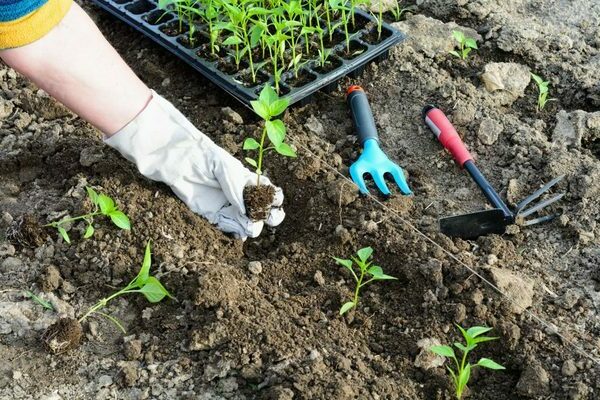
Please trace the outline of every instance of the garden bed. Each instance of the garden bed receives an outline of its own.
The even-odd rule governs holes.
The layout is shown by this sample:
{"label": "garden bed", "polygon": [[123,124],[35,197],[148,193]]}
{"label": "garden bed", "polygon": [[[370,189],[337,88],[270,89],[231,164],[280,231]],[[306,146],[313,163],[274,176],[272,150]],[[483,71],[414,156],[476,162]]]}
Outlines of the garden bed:
{"label": "garden bed", "polygon": [[[4,65],[0,68],[2,125],[0,129],[0,334],[0,398],[125,399],[451,399],[446,370],[418,361],[424,338],[449,343],[458,340],[454,324],[491,326],[500,339],[475,350],[476,357],[490,357],[508,368],[500,372],[477,371],[473,376],[468,399],[598,399],[600,368],[590,357],[598,358],[600,287],[600,169],[597,109],[600,105],[597,27],[587,21],[598,9],[594,0],[560,4],[544,0],[535,8],[520,2],[491,2],[492,13],[481,3],[423,2],[418,11],[396,25],[410,39],[391,50],[389,60],[367,66],[360,80],[342,79],[333,92],[316,94],[314,103],[290,110],[283,118],[298,159],[269,156],[265,174],[284,189],[287,216],[282,225],[244,243],[227,237],[184,206],[167,187],[141,178],[134,166],[101,143],[99,132],[70,114]],[[260,129],[256,116],[204,78],[188,79],[196,72],[129,27],[94,7],[87,8],[102,30],[140,77],[171,101],[216,143],[243,159],[242,141]],[[420,119],[421,108],[434,102],[449,115],[489,180],[512,204],[555,176],[567,174],[561,189],[567,194],[560,204],[564,216],[553,222],[469,241],[447,238],[438,232],[437,218],[482,209],[484,201],[478,189],[444,152]],[[385,152],[406,169],[414,197],[393,196],[386,205],[494,284],[511,288],[521,307],[514,307],[488,285],[369,198],[360,197],[341,177],[359,152],[344,96],[348,85],[361,84],[368,94]],[[39,340],[41,332],[59,317],[22,294],[31,289],[66,315],[77,315],[136,275],[147,239],[153,241],[153,271],[176,298],[153,305],[135,297],[117,299],[108,309],[128,330],[125,336],[108,321],[93,318],[85,327],[82,347],[60,356],[48,355]],[[109,194],[131,218],[132,231],[123,231],[99,220],[93,237],[84,241],[85,223],[69,229],[73,244],[67,245],[54,230],[37,231],[27,246],[10,243],[3,234],[20,216],[31,214],[45,222],[87,210],[85,184]],[[504,91],[488,92],[480,77],[487,66],[496,61],[517,63],[550,80],[551,103],[541,112],[536,111],[537,90],[531,81],[518,95]],[[363,246],[372,246],[377,263],[398,280],[366,286],[357,309],[340,318],[339,309],[352,293],[352,277],[330,257],[346,257]],[[480,49],[464,62],[446,54],[455,47],[451,32],[458,28],[477,38]],[[566,340],[578,343],[581,353],[556,336],[557,330]],[[554,325],[543,326],[522,307]],[[524,79],[528,71],[510,77]]]}

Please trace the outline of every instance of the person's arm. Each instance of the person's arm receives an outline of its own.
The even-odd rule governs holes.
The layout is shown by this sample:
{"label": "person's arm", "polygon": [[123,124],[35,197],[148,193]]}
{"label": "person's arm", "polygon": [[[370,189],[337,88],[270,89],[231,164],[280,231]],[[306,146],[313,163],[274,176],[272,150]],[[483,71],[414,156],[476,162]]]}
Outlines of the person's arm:
{"label": "person's arm", "polygon": [[[73,3],[53,28],[29,43],[10,49],[0,50],[0,57],[8,64],[104,133],[105,142],[137,165],[139,171],[148,178],[166,183],[189,208],[206,218],[220,229],[241,238],[259,236],[264,224],[279,225],[285,216],[282,208],[283,196],[281,189],[276,188],[270,212],[265,221],[254,221],[247,217],[242,193],[247,185],[256,184],[257,176],[242,165],[240,161],[216,145],[205,135],[199,131],[168,101],[149,89],[135,74],[106,40],[88,16],[77,4]],[[55,13],[70,0],[48,0],[41,12]],[[0,45],[6,47],[9,36],[5,35],[7,27],[0,22]],[[269,180],[261,176],[261,184],[270,185]],[[18,0],[18,2],[31,2],[36,0]],[[33,12],[32,19],[41,17]]]}
{"label": "person's arm", "polygon": [[77,4],[73,3],[63,19],[43,37],[25,46],[0,51],[0,57],[10,66],[31,80],[39,87],[61,102],[75,113],[109,136],[120,130],[142,110],[151,98],[150,89],[140,80],[103,36],[90,18]]}

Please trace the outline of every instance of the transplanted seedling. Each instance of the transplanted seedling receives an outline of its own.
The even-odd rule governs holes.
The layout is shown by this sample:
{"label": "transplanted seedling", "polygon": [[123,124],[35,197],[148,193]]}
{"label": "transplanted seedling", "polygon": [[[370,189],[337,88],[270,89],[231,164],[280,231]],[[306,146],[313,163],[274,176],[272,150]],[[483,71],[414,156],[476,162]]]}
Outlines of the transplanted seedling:
{"label": "transplanted seedling", "polygon": [[537,110],[538,112],[544,109],[547,103],[554,99],[548,99],[549,89],[549,81],[544,81],[543,78],[531,72],[531,76],[535,82],[537,86],[538,91]]}
{"label": "transplanted seedling", "polygon": [[[259,141],[253,138],[246,138],[243,144],[244,151],[257,151],[257,159],[246,157],[246,162],[256,169],[255,171],[258,176],[257,181],[257,187],[260,183],[260,177],[263,171],[262,167],[264,154],[269,150],[273,150],[282,155],[288,157],[297,157],[295,151],[285,142],[286,132],[286,128],[282,120],[278,119],[273,119],[285,111],[289,103],[287,98],[280,98],[275,91],[270,85],[266,85],[262,90],[257,101],[251,101],[252,108],[264,121],[264,125],[261,136]],[[267,141],[267,137],[270,144]]]}
{"label": "transplanted seedling", "polygon": [[[370,247],[366,247],[357,251],[356,256],[351,256],[350,259],[342,259],[333,257],[336,262],[348,269],[351,273],[356,283],[353,300],[343,304],[339,312],[341,316],[351,309],[357,306],[360,290],[364,286],[371,282],[379,280],[396,280],[397,278],[385,274],[380,266],[373,265],[373,261],[368,261],[374,250]],[[358,266],[359,274],[355,273],[354,262]],[[368,278],[365,282],[365,278]]]}
{"label": "transplanted seedling", "polygon": [[114,224],[121,229],[130,230],[130,221],[126,214],[119,210],[115,204],[114,200],[105,194],[99,194],[90,187],[86,187],[87,194],[94,206],[94,211],[90,213],[76,217],[66,218],[44,225],[48,227],[54,227],[67,243],[72,243],[64,225],[77,220],[83,220],[88,224],[83,238],[88,238],[92,236],[94,232],[93,221],[95,216],[102,215],[109,217]]}
{"label": "transplanted seedling", "polygon": [[124,333],[127,332],[119,320],[115,317],[107,313],[100,311],[107,306],[110,301],[120,296],[127,294],[140,293],[144,295],[149,302],[156,303],[167,297],[173,298],[167,290],[155,276],[150,275],[151,257],[151,253],[150,240],[146,246],[144,259],[140,270],[137,275],[127,286],[105,298],[98,301],[94,306],[90,307],[84,315],[77,320],[70,318],[62,318],[57,322],[49,327],[42,336],[42,339],[51,353],[58,354],[78,346],[81,338],[81,323],[90,317],[96,314],[106,318],[113,323]]}
{"label": "transplanted seedling", "polygon": [[463,60],[465,60],[473,49],[478,49],[476,41],[474,38],[467,37],[463,32],[459,31],[451,31],[454,38],[458,43],[459,51],[454,50],[449,52],[451,54]]}
{"label": "transplanted seedling", "polygon": [[455,370],[449,366],[446,367],[450,373],[455,390],[456,399],[460,400],[469,381],[472,370],[477,367],[482,367],[494,370],[504,370],[505,367],[488,358],[481,358],[476,364],[472,365],[468,362],[468,354],[477,347],[479,343],[499,339],[496,337],[481,336],[489,331],[493,328],[476,326],[466,330],[457,325],[463,336],[466,342],[466,345],[459,343],[454,343],[454,347],[461,351],[462,355],[459,361],[452,347],[447,345],[439,346],[431,346],[430,351],[436,354],[454,360]]}

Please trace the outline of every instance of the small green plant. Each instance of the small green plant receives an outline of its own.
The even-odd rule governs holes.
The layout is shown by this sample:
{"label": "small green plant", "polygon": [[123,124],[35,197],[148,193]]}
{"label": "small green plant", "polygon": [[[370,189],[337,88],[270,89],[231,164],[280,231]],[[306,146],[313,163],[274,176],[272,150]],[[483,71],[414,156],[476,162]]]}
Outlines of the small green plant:
{"label": "small green plant", "polygon": [[127,333],[119,320],[111,315],[100,311],[113,299],[126,294],[137,293],[143,294],[150,303],[158,303],[165,297],[173,298],[167,290],[155,276],[150,275],[151,259],[151,250],[150,241],[148,241],[145,250],[145,254],[141,268],[137,275],[126,287],[99,301],[93,306],[89,308],[87,312],[77,321],[81,323],[87,318],[95,314],[101,315],[112,322],[124,333]]}
{"label": "small green plant", "polygon": [[477,347],[479,343],[485,342],[498,339],[497,337],[480,336],[493,329],[488,327],[475,326],[466,330],[457,325],[458,328],[465,339],[466,345],[459,343],[454,343],[454,346],[461,351],[462,355],[460,362],[451,346],[444,345],[440,346],[431,346],[430,351],[436,354],[453,360],[456,369],[452,369],[449,365],[447,368],[451,376],[454,385],[456,398],[460,400],[469,381],[472,369],[477,367],[481,367],[494,370],[504,370],[505,367],[488,358],[481,358],[476,364],[472,365],[468,362],[468,354]]}
{"label": "small green plant", "polygon": [[[274,150],[281,155],[289,157],[297,157],[295,151],[285,142],[286,128],[283,122],[279,119],[272,119],[283,113],[286,109],[289,103],[287,98],[280,98],[272,87],[267,84],[262,90],[259,96],[258,100],[251,102],[253,109],[264,121],[264,125],[260,139],[260,142],[253,138],[246,138],[243,144],[244,151],[258,151],[258,155],[257,160],[246,156],[245,160],[254,168],[257,175],[257,186],[259,186],[262,173],[263,158],[265,153],[269,150]],[[268,138],[271,145],[266,148]]]}
{"label": "small green plant", "polygon": [[531,72],[531,76],[535,82],[537,86],[538,91],[537,110],[538,112],[544,109],[547,103],[554,99],[548,99],[549,89],[549,81],[545,81],[539,76]]}
{"label": "small green plant", "polygon": [[90,187],[86,187],[88,196],[94,206],[94,211],[84,215],[68,218],[64,218],[58,221],[52,222],[43,226],[56,228],[59,233],[67,243],[71,243],[70,238],[63,224],[79,220],[85,220],[87,227],[83,237],[87,239],[92,236],[94,232],[93,221],[95,216],[102,215],[109,217],[114,224],[118,227],[125,230],[129,230],[131,228],[129,219],[126,214],[121,211],[117,208],[113,199],[104,194],[99,194]]}
{"label": "small green plant", "polygon": [[53,311],[55,309],[54,308],[51,303],[41,298],[30,291],[25,291],[25,296],[29,298],[34,302],[49,310]]}
{"label": "small green plant", "polygon": [[459,51],[450,51],[450,55],[451,54],[463,60],[465,60],[473,49],[478,49],[477,44],[475,39],[465,36],[464,32],[458,31],[451,31],[454,38],[458,43]]}
{"label": "small green plant", "polygon": [[405,12],[412,12],[418,9],[417,8],[417,7],[413,5],[412,6],[402,7],[400,1],[397,1],[396,5],[397,6],[389,11],[392,13],[393,17],[396,22],[400,21],[402,17]]}
{"label": "small green plant", "polygon": [[[356,283],[353,299],[343,304],[339,312],[341,316],[351,309],[357,306],[360,290],[364,286],[371,282],[381,280],[396,280],[397,278],[385,274],[380,266],[373,265],[373,261],[368,261],[374,250],[370,247],[366,247],[357,251],[356,256],[351,256],[350,259],[342,259],[333,257],[337,264],[342,265],[350,271]],[[360,270],[358,276],[352,264],[355,262]],[[364,281],[365,277],[369,280]]]}

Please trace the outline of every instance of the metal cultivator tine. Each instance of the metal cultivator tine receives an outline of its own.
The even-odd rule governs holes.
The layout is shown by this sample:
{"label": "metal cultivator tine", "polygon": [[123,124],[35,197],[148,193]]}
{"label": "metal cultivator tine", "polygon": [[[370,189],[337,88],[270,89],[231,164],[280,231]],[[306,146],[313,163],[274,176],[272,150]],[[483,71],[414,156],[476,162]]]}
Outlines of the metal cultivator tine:
{"label": "metal cultivator tine", "polygon": [[526,209],[524,208],[547,192],[564,178],[564,174],[549,182],[519,203],[515,208],[516,219],[520,225],[526,226],[548,221],[559,215],[559,214],[548,215],[525,221],[525,218],[559,200],[564,196],[564,192],[539,202],[530,208]]}

